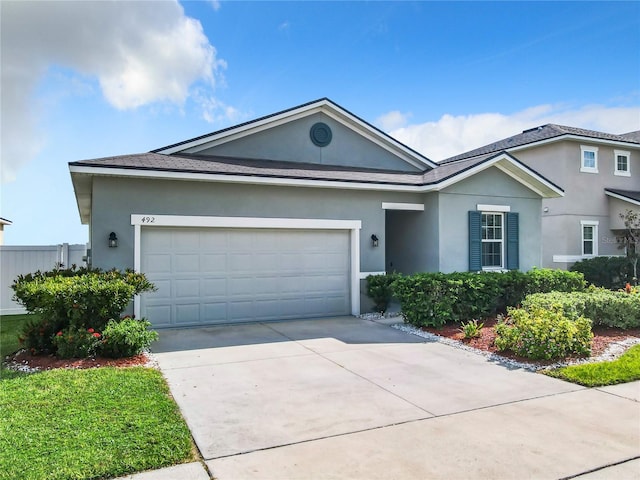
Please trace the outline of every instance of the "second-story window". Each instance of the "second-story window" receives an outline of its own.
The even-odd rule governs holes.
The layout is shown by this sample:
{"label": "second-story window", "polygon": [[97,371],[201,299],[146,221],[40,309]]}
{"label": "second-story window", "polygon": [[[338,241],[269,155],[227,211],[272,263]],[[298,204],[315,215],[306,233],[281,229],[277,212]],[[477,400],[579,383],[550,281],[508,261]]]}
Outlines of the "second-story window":
{"label": "second-story window", "polygon": [[587,146],[581,145],[581,166],[580,171],[590,173],[598,173],[598,148],[596,147]]}
{"label": "second-story window", "polygon": [[614,150],[614,174],[620,176],[630,176],[630,152],[617,150]]}

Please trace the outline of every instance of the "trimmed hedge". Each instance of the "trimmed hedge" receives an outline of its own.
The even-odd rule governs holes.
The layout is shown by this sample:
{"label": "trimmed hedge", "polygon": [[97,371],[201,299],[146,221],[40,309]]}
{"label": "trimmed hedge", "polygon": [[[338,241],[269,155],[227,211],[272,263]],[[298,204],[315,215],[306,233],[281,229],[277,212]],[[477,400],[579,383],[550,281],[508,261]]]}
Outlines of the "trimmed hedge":
{"label": "trimmed hedge", "polygon": [[628,283],[632,282],[633,276],[633,267],[628,257],[595,257],[578,261],[570,267],[570,271],[581,272],[584,276],[586,281],[598,287],[603,287],[612,290],[622,288]]}
{"label": "trimmed hedge", "polygon": [[600,325],[625,329],[640,327],[640,294],[636,291],[629,293],[622,291],[611,291],[604,288],[590,288],[589,291],[564,293],[560,292],[553,292],[529,295],[522,303],[522,308],[531,311],[538,309],[560,309],[567,318],[574,319],[583,316],[592,320],[594,325]]}
{"label": "trimmed hedge", "polygon": [[452,321],[464,321],[493,315],[498,312],[504,312],[507,307],[519,305],[527,294],[557,290],[564,291],[583,291],[586,284],[581,273],[561,270],[534,269],[526,273],[517,271],[501,272],[455,273],[425,273],[400,277],[392,283],[393,293],[400,301],[405,321],[415,326],[433,326],[438,327]]}
{"label": "trimmed hedge", "polygon": [[389,273],[384,275],[371,275],[367,276],[367,295],[374,301],[374,307],[377,312],[384,313],[387,309],[390,302],[393,297],[393,292],[392,283],[401,275],[394,273]]}
{"label": "trimmed hedge", "polygon": [[509,350],[519,355],[527,358],[548,360],[562,358],[572,354],[583,355],[590,355],[592,335],[591,328],[591,321],[581,316],[574,319],[567,318],[559,308],[548,309],[536,307],[530,310],[522,308],[510,308],[507,320],[496,325],[496,335],[495,344],[499,351]]}

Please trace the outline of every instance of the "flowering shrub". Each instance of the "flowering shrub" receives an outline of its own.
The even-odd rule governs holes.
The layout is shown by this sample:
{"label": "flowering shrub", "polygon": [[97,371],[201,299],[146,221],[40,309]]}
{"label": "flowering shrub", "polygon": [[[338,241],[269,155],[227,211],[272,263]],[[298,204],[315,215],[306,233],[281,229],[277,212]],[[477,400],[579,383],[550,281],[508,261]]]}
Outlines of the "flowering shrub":
{"label": "flowering shrub", "polygon": [[60,322],[55,322],[47,318],[35,320],[31,319],[24,325],[18,338],[19,342],[32,354],[43,353],[52,353],[56,350],[52,343],[52,338],[64,325]]}
{"label": "flowering shrub", "polygon": [[95,355],[100,345],[102,335],[92,328],[86,329],[82,328],[68,327],[69,328],[57,332],[52,341],[53,344],[56,348],[57,356],[61,358],[86,358]]}
{"label": "flowering shrub", "polygon": [[114,320],[110,320],[103,331],[103,336],[100,347],[102,355],[115,358],[128,357],[141,353],[144,349],[148,348],[152,342],[158,340],[158,333],[148,329],[152,324],[144,319],[138,320],[130,317],[126,317],[118,321]]}
{"label": "flowering shrub", "polygon": [[[134,296],[143,292],[155,290],[144,274],[130,271],[120,272],[116,270],[104,272],[99,270],[81,269],[69,269],[43,272],[20,276],[13,282],[14,299],[23,305],[29,313],[37,313],[42,320],[40,325],[32,325],[23,331],[22,336],[27,348],[36,352],[51,352],[57,350],[57,343],[52,342],[57,331],[66,331],[70,328],[81,330],[91,327],[102,330],[111,318],[118,318]],[[45,334],[41,339],[38,335],[40,328],[44,328]]]}
{"label": "flowering shrub", "polygon": [[581,316],[573,320],[565,317],[561,309],[555,308],[548,309],[536,307],[529,310],[522,308],[510,308],[507,318],[496,325],[496,335],[495,344],[499,351],[509,350],[521,356],[533,359],[552,359],[563,358],[571,354],[584,355],[590,355],[593,334],[591,330],[591,321]]}

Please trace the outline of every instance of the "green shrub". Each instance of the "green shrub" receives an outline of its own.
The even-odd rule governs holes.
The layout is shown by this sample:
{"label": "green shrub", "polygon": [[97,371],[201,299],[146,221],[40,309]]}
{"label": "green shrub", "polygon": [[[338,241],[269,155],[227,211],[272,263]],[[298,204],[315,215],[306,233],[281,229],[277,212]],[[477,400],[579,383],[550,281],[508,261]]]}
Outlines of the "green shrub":
{"label": "green shrub", "polygon": [[386,312],[389,304],[394,295],[393,291],[392,284],[400,275],[391,272],[390,274],[380,275],[369,275],[367,278],[367,294],[373,301],[375,310],[382,313]]}
{"label": "green shrub", "polygon": [[59,331],[53,338],[52,342],[56,350],[56,355],[60,358],[87,358],[95,355],[101,341],[101,334],[92,328],[86,329],[82,328],[68,327],[67,329]]}
{"label": "green shrub", "polygon": [[528,295],[522,304],[523,308],[531,311],[535,309],[561,309],[564,315],[571,319],[575,319],[581,316],[591,319],[594,325],[599,325],[625,329],[640,327],[640,294],[635,291],[628,293],[624,291],[611,291],[604,288],[592,288],[585,292],[556,292]]}
{"label": "green shrub", "polygon": [[555,269],[542,269],[534,268],[526,274],[527,278],[526,281],[525,294],[542,293],[556,291],[565,292],[584,291],[587,285],[581,272],[577,272]]}
{"label": "green shrub", "polygon": [[593,337],[591,330],[591,320],[582,317],[572,320],[566,317],[560,309],[548,309],[536,308],[531,310],[512,308],[509,312],[509,316],[507,320],[496,325],[496,335],[495,344],[499,351],[509,350],[526,358],[547,360],[563,358],[573,354],[580,355],[589,355],[591,341]]}
{"label": "green shrub", "polygon": [[392,285],[395,295],[400,301],[403,314],[407,322],[418,327],[427,326],[439,327],[450,321],[463,321],[490,316],[500,312],[505,312],[507,307],[520,304],[527,293],[544,292],[555,290],[567,291],[584,290],[585,283],[581,273],[559,270],[535,269],[526,273],[515,271],[504,272],[424,273],[397,278]]}
{"label": "green shrub", "polygon": [[130,318],[124,318],[118,321],[114,320],[110,320],[102,333],[103,337],[100,347],[101,351],[104,356],[115,358],[129,357],[140,353],[158,339],[158,333],[148,329],[151,325],[149,321]]}
{"label": "green shrub", "polygon": [[[42,352],[55,351],[53,337],[57,332],[72,328],[78,330],[92,327],[101,331],[109,319],[119,317],[134,295],[156,289],[143,274],[130,271],[122,272],[114,270],[106,272],[84,269],[66,269],[20,276],[13,282],[14,299],[24,306],[29,313],[36,313],[42,318],[40,325],[31,325],[21,333],[27,348]],[[40,329],[44,329],[48,334],[39,338]]]}
{"label": "green shrub", "polygon": [[447,278],[446,274],[438,273],[424,273],[401,277],[395,280],[392,285],[394,293],[400,301],[403,315],[406,322],[418,327],[429,326],[440,327],[448,321],[456,320],[453,308],[457,294],[462,288],[462,281]]}
{"label": "green shrub", "polygon": [[627,257],[596,257],[578,261],[570,267],[570,271],[581,272],[584,276],[585,280],[591,284],[613,290],[623,288],[627,283],[632,281],[633,275],[633,266]]}
{"label": "green shrub", "polygon": [[462,324],[460,330],[464,335],[464,339],[469,339],[479,337],[481,336],[481,331],[484,326],[484,323],[480,323],[479,324],[477,320],[473,320]]}
{"label": "green shrub", "polygon": [[42,353],[54,353],[55,347],[52,343],[53,336],[65,326],[61,321],[55,322],[48,318],[41,319],[37,317],[27,321],[24,326],[20,329],[20,333],[18,337],[20,344],[23,344],[28,351],[33,354]]}

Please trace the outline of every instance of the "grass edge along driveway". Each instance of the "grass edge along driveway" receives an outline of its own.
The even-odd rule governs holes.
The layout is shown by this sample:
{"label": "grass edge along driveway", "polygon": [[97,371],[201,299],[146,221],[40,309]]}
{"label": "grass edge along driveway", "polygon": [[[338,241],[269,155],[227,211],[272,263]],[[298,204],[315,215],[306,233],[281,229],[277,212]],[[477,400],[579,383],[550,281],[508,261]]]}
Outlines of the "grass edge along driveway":
{"label": "grass edge along driveway", "polygon": [[[151,368],[137,367],[119,369],[107,367],[84,370],[58,370],[29,374],[14,372],[0,367],[0,479],[76,479],[109,478],[190,461],[196,457],[196,451],[186,424],[179,411],[160,372]],[[17,336],[22,326],[32,315],[0,316],[0,359],[20,348]]]}
{"label": "grass edge along driveway", "polygon": [[96,369],[78,370],[58,369],[0,381],[0,479],[82,479],[115,477],[144,470],[158,468],[193,460],[195,452],[190,433],[176,405],[160,372],[154,369],[139,367],[122,368],[105,367]]}
{"label": "grass edge along driveway", "polygon": [[640,345],[635,345],[629,349],[617,359],[610,361],[583,364],[564,367],[549,371],[544,373],[550,376],[574,383],[589,387],[596,387],[612,385],[640,380]]}

